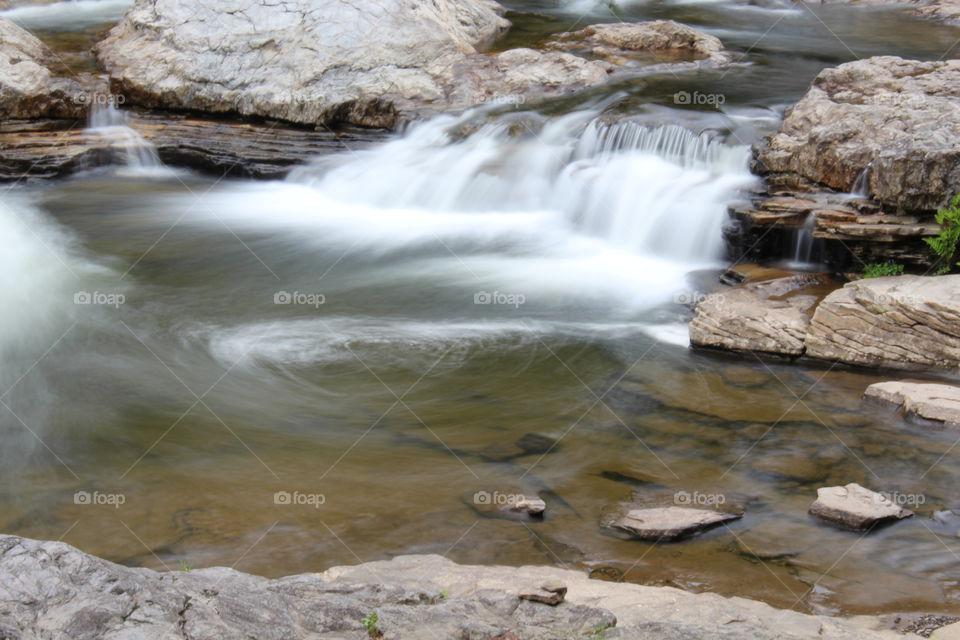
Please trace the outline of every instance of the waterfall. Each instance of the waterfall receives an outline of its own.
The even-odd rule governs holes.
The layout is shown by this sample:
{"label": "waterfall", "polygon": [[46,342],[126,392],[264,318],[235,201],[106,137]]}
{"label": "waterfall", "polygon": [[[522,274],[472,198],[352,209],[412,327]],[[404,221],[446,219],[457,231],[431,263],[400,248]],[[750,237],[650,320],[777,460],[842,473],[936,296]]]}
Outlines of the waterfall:
{"label": "waterfall", "polygon": [[869,173],[873,163],[870,163],[862,170],[859,173],[853,184],[851,191],[851,195],[857,197],[870,198]]}
{"label": "waterfall", "polygon": [[308,185],[338,202],[359,203],[390,209],[406,208],[442,212],[474,212],[486,215],[528,213],[546,214],[575,233],[600,239],[614,247],[638,254],[666,258],[687,263],[705,263],[719,258],[723,252],[722,231],[729,202],[755,179],[748,170],[749,149],[745,146],[730,146],[707,134],[698,134],[678,126],[647,127],[628,120],[608,125],[598,120],[596,112],[579,112],[548,121],[506,120],[474,126],[467,117],[441,117],[415,127],[401,138],[374,149],[355,152],[340,158],[324,158],[294,171],[288,181]]}
{"label": "waterfall", "polygon": [[95,104],[91,107],[86,134],[96,139],[110,149],[113,163],[124,166],[140,174],[152,174],[165,171],[154,146],[129,125],[129,119],[126,113],[117,109],[113,103],[103,105]]}

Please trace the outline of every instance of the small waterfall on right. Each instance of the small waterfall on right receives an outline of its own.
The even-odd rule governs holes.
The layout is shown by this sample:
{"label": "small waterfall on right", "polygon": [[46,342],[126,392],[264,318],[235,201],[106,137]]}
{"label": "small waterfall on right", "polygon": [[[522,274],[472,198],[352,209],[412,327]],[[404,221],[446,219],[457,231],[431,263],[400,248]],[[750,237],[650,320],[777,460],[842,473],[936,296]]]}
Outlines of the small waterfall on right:
{"label": "small waterfall on right", "polygon": [[794,232],[792,252],[790,259],[790,266],[807,266],[819,264],[823,257],[822,242],[813,236],[816,225],[816,212],[812,211],[807,216],[803,225]]}
{"label": "small waterfall on right", "polygon": [[870,198],[869,176],[872,165],[870,162],[864,169],[860,171],[852,186],[851,195],[857,197],[866,198]]}
{"label": "small waterfall on right", "polygon": [[108,147],[112,155],[111,159],[114,164],[120,165],[144,174],[167,172],[158,155],[155,147],[130,126],[127,114],[119,110],[111,103],[107,105],[95,105],[91,107],[86,134],[99,139]]}

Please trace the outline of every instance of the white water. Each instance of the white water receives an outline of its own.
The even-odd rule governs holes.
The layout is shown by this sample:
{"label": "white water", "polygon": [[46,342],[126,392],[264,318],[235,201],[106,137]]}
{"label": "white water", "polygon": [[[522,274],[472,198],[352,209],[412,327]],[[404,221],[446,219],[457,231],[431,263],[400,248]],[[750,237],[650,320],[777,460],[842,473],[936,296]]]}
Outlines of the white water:
{"label": "white water", "polygon": [[113,163],[126,168],[130,173],[142,176],[158,175],[163,176],[168,175],[172,172],[164,166],[160,160],[155,147],[141,136],[136,130],[129,126],[129,119],[126,113],[117,109],[112,103],[107,105],[95,105],[91,107],[86,135],[98,139],[99,143],[109,148],[113,155]]}
{"label": "white water", "polygon": [[0,15],[29,30],[35,30],[53,32],[78,31],[118,21],[133,4],[133,0],[73,0],[48,4],[30,5],[1,11]]}
{"label": "white water", "polygon": [[808,264],[812,262],[813,252],[815,241],[813,234],[816,223],[816,215],[812,211],[807,217],[802,227],[796,231],[792,259],[794,263],[804,264]]}
{"label": "white water", "polygon": [[868,164],[864,169],[860,171],[852,186],[851,195],[855,197],[870,198],[869,176],[871,165]]}
{"label": "white water", "polygon": [[487,124],[465,138],[456,140],[451,133],[466,122],[443,117],[421,126],[400,140],[337,160],[325,160],[293,172],[289,181],[310,185],[325,196],[341,203],[361,203],[381,208],[415,208],[422,211],[480,215],[475,234],[488,233],[487,223],[500,219],[533,221],[534,233],[549,234],[561,230],[600,239],[611,249],[688,264],[704,264],[722,255],[721,227],[726,217],[726,204],[754,179],[747,169],[748,147],[732,147],[677,126],[649,128],[628,121],[608,126],[595,120],[596,113],[580,112],[551,121],[536,130],[526,123]]}

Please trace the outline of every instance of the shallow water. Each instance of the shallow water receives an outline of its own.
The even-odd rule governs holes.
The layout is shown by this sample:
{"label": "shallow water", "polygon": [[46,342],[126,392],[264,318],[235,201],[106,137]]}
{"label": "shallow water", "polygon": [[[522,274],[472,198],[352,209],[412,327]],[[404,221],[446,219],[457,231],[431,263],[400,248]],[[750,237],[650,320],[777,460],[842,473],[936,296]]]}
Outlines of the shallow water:
{"label": "shallow water", "polygon": [[[141,164],[139,152],[121,156],[139,164],[3,193],[0,226],[11,248],[1,254],[0,421],[3,436],[0,523],[4,532],[63,540],[114,561],[161,568],[222,565],[273,576],[408,553],[442,553],[460,562],[560,565],[592,569],[598,576],[759,598],[783,607],[843,613],[959,609],[955,568],[960,517],[931,517],[954,504],[955,435],[924,429],[859,405],[864,387],[884,377],[849,370],[703,355],[686,349],[683,301],[723,266],[719,233],[727,205],[752,183],[743,146],[777,125],[778,109],[797,98],[820,67],[882,51],[936,58],[960,32],[903,18],[889,9],[700,3],[631,4],[616,9],[623,19],[669,16],[709,28],[746,56],[749,65],[726,71],[641,77],[518,115],[507,109],[426,123],[379,147],[319,159],[282,182],[217,181]],[[611,537],[598,524],[605,513],[633,491],[649,499],[687,491],[693,500],[723,499],[747,505],[745,518],[682,544],[654,545]],[[805,514],[818,486],[856,482],[918,502],[917,517],[863,536],[819,525]],[[514,3],[510,7],[544,14],[515,15],[514,44],[531,44],[548,32],[615,18],[605,4]],[[484,517],[473,502],[477,491],[540,491],[549,506],[544,522],[527,523]],[[721,91],[727,100],[720,111],[674,104],[680,90]],[[593,119],[601,111],[631,113],[636,123],[610,131]],[[659,126],[678,123],[706,133],[702,138]]]}

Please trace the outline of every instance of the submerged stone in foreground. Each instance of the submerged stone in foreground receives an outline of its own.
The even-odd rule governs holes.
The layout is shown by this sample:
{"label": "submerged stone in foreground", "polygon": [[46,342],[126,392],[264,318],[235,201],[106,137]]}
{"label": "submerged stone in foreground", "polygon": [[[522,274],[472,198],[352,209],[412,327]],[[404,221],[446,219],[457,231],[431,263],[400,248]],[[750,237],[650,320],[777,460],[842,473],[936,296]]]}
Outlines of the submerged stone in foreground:
{"label": "submerged stone in foreground", "polygon": [[692,536],[728,521],[740,519],[740,515],[696,508],[671,506],[672,507],[656,507],[640,509],[631,509],[612,524],[615,528],[623,530],[640,540],[657,541],[673,541]]}
{"label": "submerged stone in foreground", "polygon": [[[591,580],[581,572],[545,567],[462,566],[437,555],[411,556],[271,580],[221,568],[169,573],[120,566],[81,552],[65,544],[0,535],[0,636],[21,640],[94,638],[138,640],[256,638],[261,640],[362,638],[366,633],[360,619],[374,611],[378,616],[378,626],[388,640],[419,638],[463,638],[482,640],[511,636],[528,640],[585,637],[605,629],[604,638],[638,640],[886,640],[903,639],[878,618],[859,617],[849,620],[776,609],[760,602],[708,593],[694,594],[675,589]],[[565,601],[553,607],[519,598],[523,585],[545,585],[559,581],[567,590]]]}
{"label": "submerged stone in foreground", "polygon": [[818,497],[809,510],[810,514],[820,519],[854,530],[865,530],[881,523],[911,517],[914,513],[899,506],[883,495],[865,488],[854,482],[844,486],[827,487],[818,489]]}
{"label": "submerged stone in foreground", "polygon": [[942,426],[960,428],[960,387],[940,384],[916,383],[892,381],[872,384],[866,390],[863,396],[866,400],[891,407],[901,411],[906,418]]}

